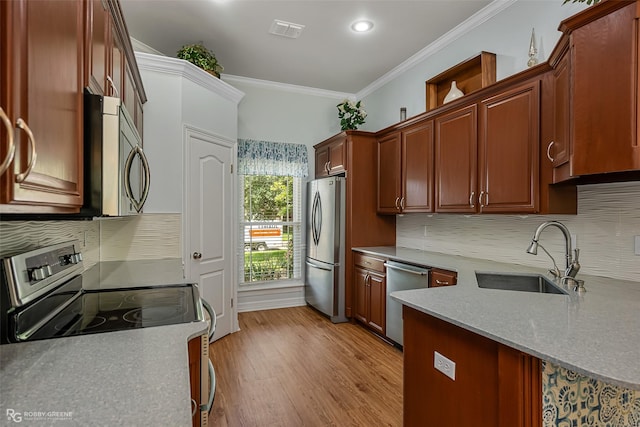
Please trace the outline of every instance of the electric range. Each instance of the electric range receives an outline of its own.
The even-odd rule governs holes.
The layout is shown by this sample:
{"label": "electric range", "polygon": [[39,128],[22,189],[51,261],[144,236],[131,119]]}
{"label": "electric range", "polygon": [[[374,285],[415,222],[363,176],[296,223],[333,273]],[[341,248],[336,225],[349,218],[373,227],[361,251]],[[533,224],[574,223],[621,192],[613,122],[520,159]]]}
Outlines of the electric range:
{"label": "electric range", "polygon": [[197,286],[193,284],[160,285],[131,288],[126,285],[116,289],[83,289],[83,283],[87,281],[78,242],[68,242],[28,251],[2,260],[2,282],[0,292],[0,343],[6,343],[126,330],[199,321],[204,319],[203,308]]}

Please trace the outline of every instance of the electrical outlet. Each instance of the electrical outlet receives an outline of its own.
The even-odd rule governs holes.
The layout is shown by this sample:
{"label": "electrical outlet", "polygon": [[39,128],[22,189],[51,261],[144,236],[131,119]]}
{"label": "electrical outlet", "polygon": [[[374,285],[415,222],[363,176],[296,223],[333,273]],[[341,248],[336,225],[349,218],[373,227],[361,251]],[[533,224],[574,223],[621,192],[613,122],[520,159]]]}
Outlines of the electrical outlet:
{"label": "electrical outlet", "polygon": [[455,371],[456,363],[449,359],[444,356],[436,351],[434,351],[434,368],[443,373],[450,378],[455,381]]}
{"label": "electrical outlet", "polygon": [[640,255],[640,236],[636,236],[634,237],[635,243],[635,252],[634,250],[635,255]]}

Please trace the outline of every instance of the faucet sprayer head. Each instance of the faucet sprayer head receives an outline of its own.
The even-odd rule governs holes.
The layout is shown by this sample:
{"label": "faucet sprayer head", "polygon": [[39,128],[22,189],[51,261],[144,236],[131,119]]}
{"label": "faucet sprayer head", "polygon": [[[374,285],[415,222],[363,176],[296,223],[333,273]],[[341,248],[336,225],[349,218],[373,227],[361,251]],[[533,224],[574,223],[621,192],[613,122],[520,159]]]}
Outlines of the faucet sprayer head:
{"label": "faucet sprayer head", "polygon": [[537,255],[538,244],[537,240],[532,240],[530,245],[526,251],[528,254]]}

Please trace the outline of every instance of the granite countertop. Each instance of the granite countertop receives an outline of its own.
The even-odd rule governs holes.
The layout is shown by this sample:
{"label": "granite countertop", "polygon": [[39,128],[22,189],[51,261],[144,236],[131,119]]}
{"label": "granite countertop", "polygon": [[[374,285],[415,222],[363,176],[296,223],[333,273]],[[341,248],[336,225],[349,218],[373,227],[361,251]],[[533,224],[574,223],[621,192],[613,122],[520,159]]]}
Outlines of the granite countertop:
{"label": "granite countertop", "polygon": [[547,270],[513,264],[509,264],[397,247],[366,247],[352,249],[390,259],[456,271],[458,275],[458,285],[454,286],[393,292],[391,296],[403,304],[544,360],[549,361],[584,375],[623,387],[640,390],[640,283],[578,274],[578,278],[584,280],[587,292],[582,294],[569,290],[569,295],[543,294],[478,288],[475,272],[539,273],[545,275]]}
{"label": "granite countertop", "polygon": [[[0,346],[0,407],[3,411],[10,409],[20,414],[28,426],[33,421],[48,425],[57,421],[74,425],[111,426],[116,425],[156,425],[191,426],[191,407],[187,341],[207,331],[208,323],[197,322],[11,344]],[[103,283],[87,281],[87,286],[103,288],[145,286],[155,284],[183,283],[181,263],[176,265],[176,260],[113,262],[98,264],[87,269],[89,276],[102,277]],[[34,419],[38,411],[43,413],[42,419]],[[137,276],[146,269],[148,275]]]}

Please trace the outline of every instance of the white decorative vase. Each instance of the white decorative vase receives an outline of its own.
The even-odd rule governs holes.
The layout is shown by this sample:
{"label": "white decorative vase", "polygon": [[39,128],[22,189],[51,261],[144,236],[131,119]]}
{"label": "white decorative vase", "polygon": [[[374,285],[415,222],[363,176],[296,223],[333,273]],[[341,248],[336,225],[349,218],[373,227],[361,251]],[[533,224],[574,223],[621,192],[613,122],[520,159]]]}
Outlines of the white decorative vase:
{"label": "white decorative vase", "polygon": [[465,95],[464,94],[457,86],[456,81],[452,81],[451,88],[447,95],[445,97],[443,103],[447,103],[453,100],[461,97]]}

